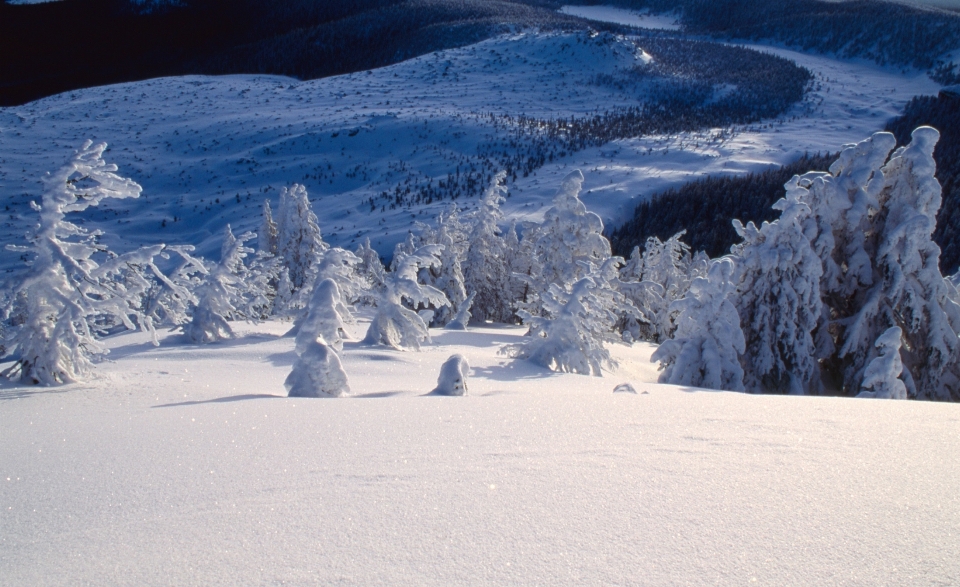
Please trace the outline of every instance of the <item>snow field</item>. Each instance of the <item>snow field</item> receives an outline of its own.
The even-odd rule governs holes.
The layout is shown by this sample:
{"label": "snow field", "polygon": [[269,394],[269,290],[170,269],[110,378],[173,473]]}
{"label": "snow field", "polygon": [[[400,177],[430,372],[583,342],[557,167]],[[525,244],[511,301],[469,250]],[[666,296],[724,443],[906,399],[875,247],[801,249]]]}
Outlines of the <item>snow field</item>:
{"label": "snow field", "polygon": [[[200,347],[184,344],[173,334],[156,349],[139,333],[109,339],[114,352],[90,383],[54,389],[0,387],[0,429],[11,442],[0,443],[0,577],[9,585],[331,584],[354,585],[743,585],[944,585],[960,580],[960,502],[956,490],[960,467],[950,456],[960,449],[960,414],[953,405],[692,392],[656,383],[648,345],[615,348],[625,366],[604,378],[558,374],[495,354],[501,343],[517,341],[524,330],[509,327],[433,332],[436,344],[416,353],[345,344],[344,362],[355,397],[343,399],[282,398],[282,383],[294,358],[292,338],[278,338],[290,324],[273,322],[243,329],[239,340]],[[461,352],[473,366],[467,397],[429,397],[444,359]],[[612,393],[614,385],[631,381],[639,394]],[[363,319],[351,332],[358,339],[366,327]]]}

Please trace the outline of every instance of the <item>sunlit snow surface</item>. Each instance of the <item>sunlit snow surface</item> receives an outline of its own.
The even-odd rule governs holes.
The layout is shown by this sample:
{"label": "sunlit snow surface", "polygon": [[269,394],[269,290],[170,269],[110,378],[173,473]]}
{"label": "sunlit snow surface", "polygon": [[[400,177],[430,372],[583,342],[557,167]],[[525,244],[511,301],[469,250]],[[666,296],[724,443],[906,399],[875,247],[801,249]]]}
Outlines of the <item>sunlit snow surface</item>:
{"label": "sunlit snow surface", "polygon": [[[685,390],[656,384],[648,345],[614,349],[626,368],[602,378],[557,374],[495,354],[501,344],[518,341],[523,329],[494,328],[461,332],[433,331],[437,345],[407,353],[346,343],[344,365],[356,398],[284,399],[282,383],[293,361],[293,338],[277,338],[290,324],[246,327],[237,341],[198,348],[168,336],[157,349],[136,333],[111,339],[112,362],[100,364],[92,383],[57,389],[0,386],[0,584],[7,585],[751,585],[956,585],[960,578],[960,412],[955,405],[895,401],[758,396]],[[473,367],[467,397],[429,397],[444,359],[461,352]],[[638,394],[613,393],[615,385],[630,382]]]}
{"label": "sunlit snow surface", "polygon": [[[368,235],[381,253],[388,256],[416,220],[430,221],[449,201],[393,211],[380,200],[372,213],[366,199],[412,179],[440,181],[475,156],[479,146],[504,137],[489,122],[488,114],[559,118],[586,115],[616,106],[636,106],[644,99],[643,86],[621,89],[595,82],[597,75],[629,70],[641,57],[628,43],[583,35],[523,33],[434,54],[368,72],[304,82],[288,78],[245,76],[167,78],[74,91],[18,107],[0,109],[0,187],[5,207],[0,222],[0,244],[20,242],[34,215],[27,204],[38,197],[41,173],[61,166],[86,137],[112,145],[106,157],[145,187],[142,199],[110,204],[109,209],[88,212],[85,221],[104,230],[104,242],[117,248],[156,241],[199,244],[201,254],[216,256],[223,227],[229,221],[236,230],[257,227],[262,197],[277,198],[278,189],[296,182],[307,185],[327,241],[352,248]],[[539,220],[562,178],[574,167],[585,173],[583,200],[609,224],[625,221],[641,198],[706,174],[737,174],[791,161],[805,152],[832,151],[879,130],[914,94],[935,94],[938,86],[921,73],[889,71],[867,63],[840,62],[781,49],[766,49],[809,67],[816,75],[816,89],[780,121],[739,130],[724,141],[711,140],[716,131],[617,141],[548,163],[534,174],[511,183],[506,213],[520,220]],[[16,254],[0,256],[0,271],[20,265]],[[459,206],[474,206],[476,196],[458,199]]]}

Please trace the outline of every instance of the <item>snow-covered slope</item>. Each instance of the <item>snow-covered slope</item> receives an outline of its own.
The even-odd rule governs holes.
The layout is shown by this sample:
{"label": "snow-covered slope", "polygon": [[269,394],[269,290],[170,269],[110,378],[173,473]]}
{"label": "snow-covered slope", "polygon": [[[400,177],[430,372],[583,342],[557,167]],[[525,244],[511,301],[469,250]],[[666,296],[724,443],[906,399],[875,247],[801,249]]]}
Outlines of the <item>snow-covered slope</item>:
{"label": "snow-covered slope", "polygon": [[[242,76],[166,78],[76,91],[0,111],[0,192],[5,200],[0,245],[19,241],[32,216],[27,203],[37,197],[41,173],[58,168],[87,137],[111,143],[107,158],[144,186],[144,198],[90,214],[87,221],[105,230],[107,243],[119,248],[141,242],[194,243],[203,255],[215,254],[224,223],[244,230],[255,227],[261,199],[296,181],[307,185],[328,241],[350,247],[368,235],[386,256],[417,220],[430,220],[450,200],[391,208],[396,196],[453,181],[462,187],[458,205],[470,206],[490,175],[477,165],[477,151],[511,140],[504,129],[491,123],[490,114],[558,118],[584,115],[619,106],[636,106],[644,100],[644,85],[617,86],[597,82],[598,75],[623,72],[647,57],[625,41],[603,35],[525,33],[493,39],[470,47],[441,52],[370,72],[304,82],[287,78]],[[817,74],[815,90],[782,121],[718,136],[716,131],[624,140],[563,157],[512,183],[506,211],[517,218],[537,220],[562,178],[575,166],[586,175],[584,202],[609,223],[624,220],[641,197],[706,173],[740,173],[791,160],[804,151],[833,150],[879,129],[912,95],[938,90],[924,75],[886,71],[869,64],[839,62],[778,49],[774,52],[797,61]],[[20,262],[14,254],[0,258],[0,270],[10,270]]]}
{"label": "snow-covered slope", "polygon": [[[648,345],[614,349],[625,368],[605,378],[557,374],[495,354],[501,344],[518,341],[524,330],[510,327],[462,332],[434,331],[436,345],[408,353],[346,344],[344,365],[356,397],[330,400],[281,398],[293,356],[293,338],[277,338],[290,324],[253,327],[235,342],[197,347],[169,337],[156,349],[139,333],[111,338],[113,353],[90,384],[51,389],[0,386],[0,584],[9,585],[705,585],[952,585],[960,582],[960,460],[960,412],[951,404],[701,393],[656,384]],[[467,397],[429,397],[444,359],[461,352],[473,366]],[[623,382],[631,382],[639,393],[612,393]]]}

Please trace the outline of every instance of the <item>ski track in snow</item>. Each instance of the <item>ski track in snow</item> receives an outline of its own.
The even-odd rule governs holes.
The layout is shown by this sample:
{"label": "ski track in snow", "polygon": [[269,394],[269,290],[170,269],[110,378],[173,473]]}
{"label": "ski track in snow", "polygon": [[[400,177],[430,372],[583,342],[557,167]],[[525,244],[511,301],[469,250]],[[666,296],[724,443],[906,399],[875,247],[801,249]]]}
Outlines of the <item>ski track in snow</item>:
{"label": "ski track in snow", "polygon": [[[293,358],[293,338],[280,338],[288,322],[246,327],[236,341],[199,347],[184,344],[171,334],[155,349],[141,333],[110,338],[113,354],[88,384],[49,389],[0,386],[0,499],[0,583],[7,585],[587,585],[948,585],[960,581],[960,464],[960,416],[956,406],[918,402],[762,396],[692,391],[656,384],[650,344],[613,349],[629,368],[603,378],[558,374],[495,354],[501,344],[518,341],[524,330],[513,327],[434,332],[436,344],[414,353],[346,343],[344,363],[355,397],[325,400],[279,397]],[[429,397],[443,361],[455,352],[466,356],[473,368],[467,397]],[[639,393],[612,393],[615,385],[629,381]]]}
{"label": "ski track in snow", "polygon": [[[276,198],[279,189],[295,182],[306,184],[327,241],[353,249],[365,236],[386,257],[417,221],[430,222],[450,201],[406,208],[371,210],[365,199],[401,184],[408,177],[442,179],[467,158],[474,158],[478,144],[499,136],[481,116],[488,113],[550,117],[584,116],[611,107],[636,105],[643,99],[642,87],[628,92],[591,82],[598,75],[634,66],[637,56],[627,44],[593,42],[582,35],[522,33],[432,54],[378,70],[306,82],[271,76],[177,77],[79,90],[0,111],[0,189],[6,201],[0,225],[0,244],[21,243],[26,227],[34,222],[28,201],[38,198],[42,173],[59,168],[86,138],[111,144],[106,158],[145,187],[142,198],[86,212],[84,221],[105,230],[104,243],[122,250],[136,243],[196,244],[204,256],[216,255],[223,226],[229,221],[237,232],[258,226],[262,197]],[[798,62],[816,73],[818,88],[782,119],[748,127],[721,142],[711,138],[717,130],[621,140],[566,156],[511,184],[505,213],[519,220],[539,220],[563,177],[573,168],[582,168],[586,178],[582,200],[609,224],[625,221],[641,198],[708,174],[740,174],[790,162],[805,152],[835,151],[878,130],[915,94],[935,94],[939,87],[923,73],[890,71],[868,63],[839,61],[778,48],[756,46]],[[0,258],[0,270],[12,271],[21,263],[14,253]],[[462,207],[474,206],[482,187],[456,203]]]}

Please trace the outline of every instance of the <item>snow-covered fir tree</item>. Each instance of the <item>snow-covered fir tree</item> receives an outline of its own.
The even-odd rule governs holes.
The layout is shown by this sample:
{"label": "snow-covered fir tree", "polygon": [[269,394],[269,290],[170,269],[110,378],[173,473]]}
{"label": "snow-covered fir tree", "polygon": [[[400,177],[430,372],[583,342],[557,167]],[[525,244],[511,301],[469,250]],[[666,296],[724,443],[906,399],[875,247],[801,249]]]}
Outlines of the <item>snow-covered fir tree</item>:
{"label": "snow-covered fir tree", "polygon": [[296,348],[298,353],[303,354],[312,342],[318,341],[340,353],[343,347],[343,341],[345,337],[345,323],[342,313],[342,304],[339,287],[333,279],[325,278],[314,287],[305,318],[300,322],[296,337]]}
{"label": "snow-covered fir tree", "polygon": [[379,254],[371,247],[369,238],[366,238],[357,248],[355,255],[360,259],[360,263],[356,266],[356,272],[359,280],[363,285],[363,292],[358,301],[358,305],[375,305],[376,301],[383,291],[386,281],[385,268]]}
{"label": "snow-covered fir tree", "polygon": [[277,224],[273,219],[270,203],[268,199],[264,199],[263,203],[262,218],[262,222],[257,235],[258,252],[272,255],[276,255],[278,251],[278,228]]}
{"label": "snow-covered fir tree", "polygon": [[614,326],[625,313],[638,314],[636,308],[612,285],[617,279],[617,266],[624,261],[619,257],[610,257],[600,267],[594,264],[586,268],[587,274],[567,288],[551,283],[541,297],[546,316],[533,315],[525,310],[519,311],[524,323],[530,325],[530,337],[525,342],[507,346],[502,350],[511,357],[525,359],[556,371],[601,376],[603,367],[616,367],[604,344],[610,342],[621,342]]}
{"label": "snow-covered fir tree", "polygon": [[744,392],[743,371],[738,357],[745,352],[745,341],[736,308],[728,298],[735,292],[735,263],[729,256],[713,261],[707,276],[694,279],[686,296],[670,305],[675,327],[672,338],[663,342],[653,354],[650,361],[659,362],[662,372],[659,378],[660,383]]}
{"label": "snow-covered fir tree", "polygon": [[812,215],[804,228],[823,264],[821,287],[824,309],[818,331],[817,349],[826,388],[854,394],[860,391],[866,366],[876,355],[874,343],[889,327],[900,326],[902,333],[903,380],[912,398],[960,400],[960,309],[952,294],[952,287],[938,271],[939,247],[931,240],[941,200],[932,154],[940,133],[926,126],[915,130],[911,144],[891,154],[896,142],[890,133],[878,133],[866,141],[845,148],[828,174],[808,174],[792,180],[789,185],[811,207]]}
{"label": "snow-covered fir tree", "polygon": [[201,259],[193,255],[195,248],[191,245],[166,246],[159,255],[162,259],[169,260],[175,255],[179,260],[175,267],[167,274],[160,271],[155,264],[151,263],[150,268],[156,279],[143,299],[143,312],[155,325],[179,326],[190,320],[190,308],[196,305],[198,301],[194,292],[202,284],[202,279],[208,272]]}
{"label": "snow-covered fir tree", "polygon": [[459,218],[459,211],[455,205],[451,204],[448,209],[437,217],[437,226],[435,230],[426,225],[418,223],[420,233],[416,240],[419,246],[434,244],[441,246],[440,263],[421,268],[418,274],[418,279],[420,283],[434,287],[444,293],[450,305],[428,308],[434,314],[428,326],[441,327],[447,324],[453,317],[453,313],[467,297],[461,261],[465,256],[468,244],[467,230]]}
{"label": "snow-covered fir tree", "polygon": [[513,304],[515,300],[511,295],[511,280],[506,262],[506,243],[500,233],[499,225],[503,220],[503,215],[499,207],[504,200],[506,172],[500,172],[494,178],[482,197],[478,209],[471,215],[472,223],[463,271],[465,289],[475,295],[472,310],[473,319],[477,322],[491,321],[504,323],[512,321],[514,314]]}
{"label": "snow-covered fir tree", "polygon": [[543,288],[552,283],[562,286],[572,284],[584,276],[590,263],[599,265],[611,256],[610,242],[602,236],[603,224],[599,216],[587,211],[579,196],[584,178],[580,170],[575,170],[564,179],[554,199],[552,207],[547,210],[537,233],[536,254],[540,262],[539,285]]}
{"label": "snow-covered fir tree", "polygon": [[105,354],[107,350],[96,338],[90,322],[96,317],[110,317],[132,328],[134,320],[141,320],[142,292],[116,286],[116,269],[128,262],[141,264],[162,249],[162,244],[109,260],[110,266],[101,268],[97,258],[105,255],[105,248],[95,241],[98,235],[66,219],[67,214],[81,212],[109,198],[137,198],[142,188],[132,180],[116,175],[117,167],[102,160],[106,144],[87,141],[61,169],[42,178],[44,189],[40,204],[30,203],[40,218],[37,226],[26,236],[30,246],[7,246],[10,250],[25,253],[32,257],[28,270],[16,279],[7,281],[8,294],[4,298],[16,307],[4,308],[4,316],[17,312],[17,326],[6,331],[5,350],[15,363],[2,373],[8,377],[18,377],[24,383],[53,385],[80,380],[91,367],[91,358]]}
{"label": "snow-covered fir tree", "polygon": [[876,347],[879,351],[879,355],[870,362],[865,370],[860,392],[857,397],[883,399],[907,399],[907,389],[900,377],[903,371],[903,366],[900,355],[902,340],[902,330],[898,327],[891,327],[880,336],[876,342]]}
{"label": "snow-covered fir tree", "polygon": [[636,246],[629,259],[620,270],[620,279],[631,285],[626,291],[632,302],[643,311],[648,320],[646,324],[626,324],[634,337],[655,342],[660,342],[670,337],[673,324],[670,318],[669,308],[673,302],[685,296],[692,279],[691,271],[693,266],[689,246],[681,240],[686,231],[682,231],[664,242],[656,237],[647,238],[643,252]]}
{"label": "snow-covered fir tree", "polygon": [[337,352],[325,344],[315,340],[307,343],[295,362],[291,371],[284,383],[290,397],[328,398],[341,397],[349,394],[350,390],[347,377]]}
{"label": "snow-covered fir tree", "polygon": [[438,264],[442,249],[441,245],[426,245],[409,254],[403,252],[394,260],[395,270],[387,274],[387,278],[383,295],[377,302],[377,312],[369,327],[364,342],[368,344],[380,344],[402,349],[419,349],[421,344],[431,341],[426,325],[415,310],[418,306],[438,308],[450,304],[443,292],[434,287],[418,283],[418,273],[423,268]]}
{"label": "snow-covered fir tree", "polygon": [[227,320],[247,317],[242,314],[245,269],[243,259],[254,251],[243,244],[254,237],[253,233],[246,233],[237,238],[233,234],[229,224],[224,230],[224,237],[221,249],[221,260],[210,269],[197,293],[198,303],[194,309],[191,321],[183,326],[183,332],[188,340],[195,343],[210,343],[235,337],[235,335]]}
{"label": "snow-covered fir tree", "polygon": [[813,337],[821,313],[820,284],[822,265],[802,228],[802,222],[810,216],[810,208],[799,200],[800,193],[792,191],[773,206],[782,212],[779,219],[772,223],[764,222],[759,229],[751,222],[744,226],[734,219],[735,228],[744,241],[733,248],[737,266],[736,284],[737,288],[736,305],[745,341],[745,350],[743,354],[744,382],[747,391],[804,394],[819,387],[819,371]]}
{"label": "snow-covered fir tree", "polygon": [[277,254],[287,271],[291,290],[295,292],[312,282],[315,264],[320,256],[328,247],[323,241],[316,216],[311,208],[306,188],[298,183],[289,188],[285,188],[281,191],[277,223]]}

